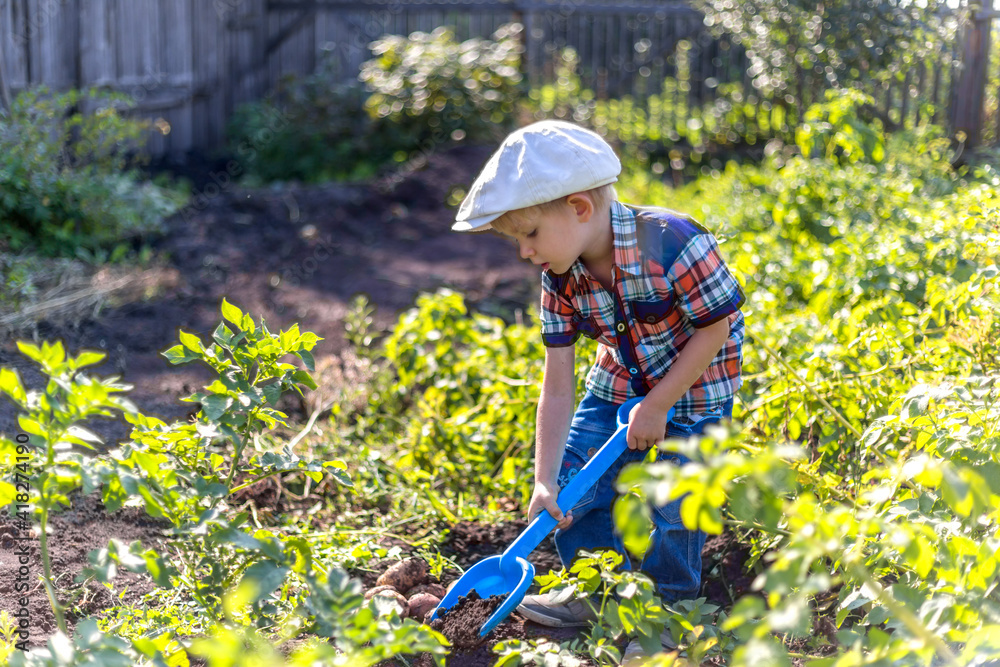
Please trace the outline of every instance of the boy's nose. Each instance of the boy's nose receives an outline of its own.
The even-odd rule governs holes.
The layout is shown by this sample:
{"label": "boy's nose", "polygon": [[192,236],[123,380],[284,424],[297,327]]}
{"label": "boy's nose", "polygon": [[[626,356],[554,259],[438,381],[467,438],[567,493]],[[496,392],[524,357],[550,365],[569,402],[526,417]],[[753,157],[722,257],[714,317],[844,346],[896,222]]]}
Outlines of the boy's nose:
{"label": "boy's nose", "polygon": [[527,244],[523,244],[519,246],[520,254],[523,259],[527,259],[531,257],[534,253],[533,249]]}

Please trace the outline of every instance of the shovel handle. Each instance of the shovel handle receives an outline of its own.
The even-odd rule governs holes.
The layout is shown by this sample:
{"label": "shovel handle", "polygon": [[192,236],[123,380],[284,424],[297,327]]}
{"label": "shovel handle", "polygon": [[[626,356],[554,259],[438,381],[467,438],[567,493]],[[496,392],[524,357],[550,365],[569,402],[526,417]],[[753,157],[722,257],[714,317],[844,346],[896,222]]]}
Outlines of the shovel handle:
{"label": "shovel handle", "polygon": [[[644,397],[636,397],[622,404],[617,411],[617,429],[609,439],[579,471],[561,491],[557,499],[557,505],[564,514],[570,511],[584,495],[623,453],[627,448],[627,429],[630,412]],[[558,523],[547,510],[543,509],[522,533],[508,548],[503,555],[505,561],[512,557],[526,558],[540,543]],[[667,416],[667,422],[672,418],[674,411],[672,407]]]}

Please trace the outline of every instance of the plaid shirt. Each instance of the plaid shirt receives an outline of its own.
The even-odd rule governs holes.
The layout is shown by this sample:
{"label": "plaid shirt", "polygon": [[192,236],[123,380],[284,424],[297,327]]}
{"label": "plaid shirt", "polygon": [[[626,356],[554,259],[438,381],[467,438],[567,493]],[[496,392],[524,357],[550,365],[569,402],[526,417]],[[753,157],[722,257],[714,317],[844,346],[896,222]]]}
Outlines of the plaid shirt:
{"label": "plaid shirt", "polygon": [[580,335],[599,340],[597,358],[587,377],[586,388],[604,400],[621,403],[637,395],[645,395],[668,371],[677,355],[695,331],[728,317],[730,336],[703,374],[675,405],[675,417],[711,412],[730,399],[741,385],[742,347],[744,336],[744,319],[740,308],[746,299],[741,287],[722,260],[715,237],[695,221],[667,209],[626,205],[616,201],[612,203],[611,220],[614,236],[613,293],[609,293],[587,270],[579,258],[567,273],[557,275],[546,269],[542,275],[541,315],[543,343],[550,347],[572,346]]}

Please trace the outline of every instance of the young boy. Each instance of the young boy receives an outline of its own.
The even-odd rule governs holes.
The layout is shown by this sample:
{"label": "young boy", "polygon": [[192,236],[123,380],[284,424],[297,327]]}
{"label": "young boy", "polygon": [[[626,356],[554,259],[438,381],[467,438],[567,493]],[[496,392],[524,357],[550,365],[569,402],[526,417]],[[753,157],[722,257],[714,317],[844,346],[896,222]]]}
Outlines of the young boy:
{"label": "young boy", "polygon": [[[561,562],[568,567],[579,549],[613,548],[623,555],[625,568],[639,568],[652,577],[664,602],[697,597],[700,587],[702,532],[685,530],[679,515],[679,500],[654,510],[653,546],[641,562],[632,562],[613,526],[614,480],[624,465],[644,458],[645,450],[668,436],[688,436],[732,414],[733,397],[741,382],[744,293],[720,256],[715,237],[691,219],[666,209],[630,206],[617,201],[613,186],[622,168],[612,148],[596,133],[564,121],[541,121],[511,133],[486,164],[461,205],[453,231],[498,231],[517,240],[521,257],[542,268],[541,331],[546,352],[543,383],[537,412],[535,486],[527,513],[529,520],[544,508],[559,522],[554,537]],[[563,515],[556,504],[557,494],[616,429],[616,409],[627,399],[646,396],[631,412],[625,453],[571,511]],[[583,626],[594,620],[590,607],[578,601],[555,605],[542,595],[526,597],[518,611],[531,620],[550,626]],[[574,343],[582,335],[599,341],[597,357],[586,379],[586,393],[575,412]],[[659,458],[681,464],[686,458],[666,452]],[[638,642],[632,642],[625,655],[638,652]],[[669,408],[675,408],[675,417],[667,423]]]}

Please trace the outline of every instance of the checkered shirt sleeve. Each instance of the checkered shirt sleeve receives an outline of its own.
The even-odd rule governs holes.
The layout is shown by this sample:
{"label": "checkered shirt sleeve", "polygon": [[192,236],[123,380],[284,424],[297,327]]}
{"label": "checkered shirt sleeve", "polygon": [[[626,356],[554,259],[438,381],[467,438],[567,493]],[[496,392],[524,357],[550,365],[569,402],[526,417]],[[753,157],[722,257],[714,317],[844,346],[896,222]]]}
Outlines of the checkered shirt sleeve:
{"label": "checkered shirt sleeve", "polygon": [[542,336],[543,344],[548,347],[562,347],[573,345],[579,336],[574,319],[575,308],[568,298],[561,292],[548,271],[543,271],[542,276],[541,305],[540,309]]}
{"label": "checkered shirt sleeve", "polygon": [[739,309],[746,300],[742,288],[721,257],[714,235],[705,233],[692,237],[669,270],[668,275],[675,292],[677,306],[696,328],[704,328],[726,317]]}

